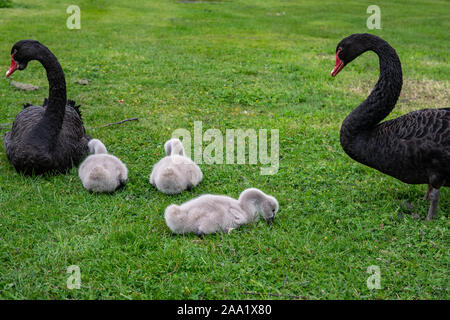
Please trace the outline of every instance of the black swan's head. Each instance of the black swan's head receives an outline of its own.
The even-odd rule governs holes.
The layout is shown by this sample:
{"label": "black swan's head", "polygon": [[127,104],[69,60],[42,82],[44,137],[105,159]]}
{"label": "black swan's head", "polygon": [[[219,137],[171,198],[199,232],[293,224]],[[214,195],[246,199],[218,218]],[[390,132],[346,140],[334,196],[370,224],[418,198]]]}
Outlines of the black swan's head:
{"label": "black swan's head", "polygon": [[11,50],[11,63],[10,67],[6,73],[6,77],[8,77],[17,70],[24,70],[27,66],[28,62],[31,60],[38,59],[39,55],[43,48],[46,48],[42,44],[37,41],[33,40],[21,40],[14,45]]}
{"label": "black swan's head", "polygon": [[345,66],[367,50],[373,49],[374,41],[375,43],[377,39],[381,39],[376,36],[369,34],[353,34],[345,38],[340,41],[336,48],[336,63],[331,73],[332,77],[336,76]]}

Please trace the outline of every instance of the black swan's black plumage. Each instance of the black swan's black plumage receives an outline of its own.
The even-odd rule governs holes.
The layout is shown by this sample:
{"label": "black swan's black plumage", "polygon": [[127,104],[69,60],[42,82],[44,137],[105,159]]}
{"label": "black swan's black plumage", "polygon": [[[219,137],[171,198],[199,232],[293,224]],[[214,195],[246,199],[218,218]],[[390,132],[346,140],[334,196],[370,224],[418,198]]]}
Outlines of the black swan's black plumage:
{"label": "black swan's black plumage", "polygon": [[347,64],[364,52],[370,50],[374,51],[379,57],[380,65],[380,74],[378,82],[368,98],[347,116],[342,125],[340,133],[340,139],[343,149],[350,157],[359,162],[396,178],[408,184],[429,184],[429,189],[427,196],[431,203],[427,219],[435,218],[439,195],[439,189],[443,186],[450,187],[450,108],[436,109],[424,109],[412,112],[395,119],[379,123],[388,116],[395,106],[402,87],[402,72],[400,60],[394,49],[384,40],[376,36],[368,34],[354,34],[342,40],[338,45],[336,51],[336,66],[331,75],[334,76]]}
{"label": "black swan's black plumage", "polygon": [[37,41],[31,40],[23,40],[16,43],[13,47],[11,53],[14,60],[13,64],[17,65],[19,70],[24,70],[29,60],[37,60],[46,68],[49,85],[49,100],[45,99],[43,106],[36,106],[29,104],[25,104],[23,109],[15,118],[11,131],[6,133],[4,137],[5,148],[8,159],[18,172],[22,172],[26,174],[41,174],[49,172],[63,173],[79,163],[89,153],[88,144],[90,137],[86,135],[79,109],[72,100],[66,101],[66,85],[63,71],[56,57],[44,46]]}

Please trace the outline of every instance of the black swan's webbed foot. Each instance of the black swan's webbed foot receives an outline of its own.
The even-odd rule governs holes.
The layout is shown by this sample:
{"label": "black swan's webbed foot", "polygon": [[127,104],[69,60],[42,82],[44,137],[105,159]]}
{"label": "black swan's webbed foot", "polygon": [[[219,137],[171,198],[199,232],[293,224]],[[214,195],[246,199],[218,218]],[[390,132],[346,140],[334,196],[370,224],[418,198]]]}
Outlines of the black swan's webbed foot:
{"label": "black swan's webbed foot", "polygon": [[432,191],[430,192],[428,197],[431,203],[429,209],[428,214],[426,220],[428,221],[433,220],[436,216],[437,209],[439,200],[440,193],[440,189],[438,189],[432,188]]}

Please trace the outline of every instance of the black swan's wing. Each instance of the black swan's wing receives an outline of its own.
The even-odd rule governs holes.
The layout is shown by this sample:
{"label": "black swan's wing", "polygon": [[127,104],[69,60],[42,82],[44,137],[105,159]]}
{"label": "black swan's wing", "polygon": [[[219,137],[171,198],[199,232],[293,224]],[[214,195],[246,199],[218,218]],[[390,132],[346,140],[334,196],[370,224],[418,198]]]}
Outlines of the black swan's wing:
{"label": "black swan's wing", "polygon": [[384,122],[378,126],[378,132],[383,134],[389,134],[399,139],[407,141],[427,141],[441,145],[443,149],[450,148],[450,108],[446,108],[444,109],[424,109],[412,112],[398,118]]}
{"label": "black swan's wing", "polygon": [[384,158],[379,161],[380,170],[396,177],[408,183],[429,183],[430,176],[437,175],[446,185],[450,183],[450,108],[444,109],[425,109],[412,112],[398,118],[381,123],[372,133],[372,137],[378,149],[377,152],[379,158]]}
{"label": "black swan's wing", "polygon": [[28,142],[27,142],[31,132],[42,118],[45,109],[40,106],[29,105],[18,113],[14,121],[10,132],[5,133],[4,138],[4,143],[6,154],[8,159],[17,171],[23,171],[27,166],[32,167],[36,164],[41,162],[47,165],[49,161],[46,155],[41,155],[42,153],[39,149],[40,146],[30,146]]}
{"label": "black swan's wing", "polygon": [[63,124],[55,148],[61,156],[59,161],[63,163],[70,161],[75,165],[78,165],[89,153],[88,143],[91,138],[86,133],[79,111],[75,106],[75,102],[71,100],[66,107],[66,109]]}

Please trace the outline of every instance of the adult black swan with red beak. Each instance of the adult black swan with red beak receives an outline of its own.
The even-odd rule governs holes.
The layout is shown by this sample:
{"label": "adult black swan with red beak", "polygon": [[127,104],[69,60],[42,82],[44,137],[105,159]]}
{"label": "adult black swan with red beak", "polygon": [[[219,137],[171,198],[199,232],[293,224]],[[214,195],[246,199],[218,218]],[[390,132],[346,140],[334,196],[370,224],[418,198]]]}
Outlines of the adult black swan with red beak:
{"label": "adult black swan with red beak", "polygon": [[430,202],[427,220],[435,218],[439,200],[440,187],[450,187],[450,108],[434,109],[424,109],[412,112],[395,119],[379,123],[388,116],[395,106],[402,87],[402,72],[400,60],[394,49],[385,40],[370,34],[354,34],[345,38],[336,47],[336,64],[330,75],[335,76],[349,63],[363,53],[370,50],[375,52],[379,56],[380,75],[376,86],[367,98],[347,116],[342,125],[340,133],[340,141],[345,152],[356,161],[373,168],[409,184],[428,184],[428,191],[426,197]]}
{"label": "adult black swan with red beak", "polygon": [[79,163],[89,152],[88,143],[90,138],[86,135],[79,109],[72,100],[66,101],[66,84],[63,70],[57,59],[48,48],[37,41],[31,40],[23,40],[16,43],[11,50],[11,65],[5,76],[8,77],[17,70],[24,70],[30,60],[38,60],[46,70],[49,84],[49,99],[45,100],[43,106],[37,106],[25,104],[23,109],[15,118],[11,131],[6,133],[4,137],[4,143],[7,157],[16,170],[25,174],[41,174],[49,172],[63,173]]}

